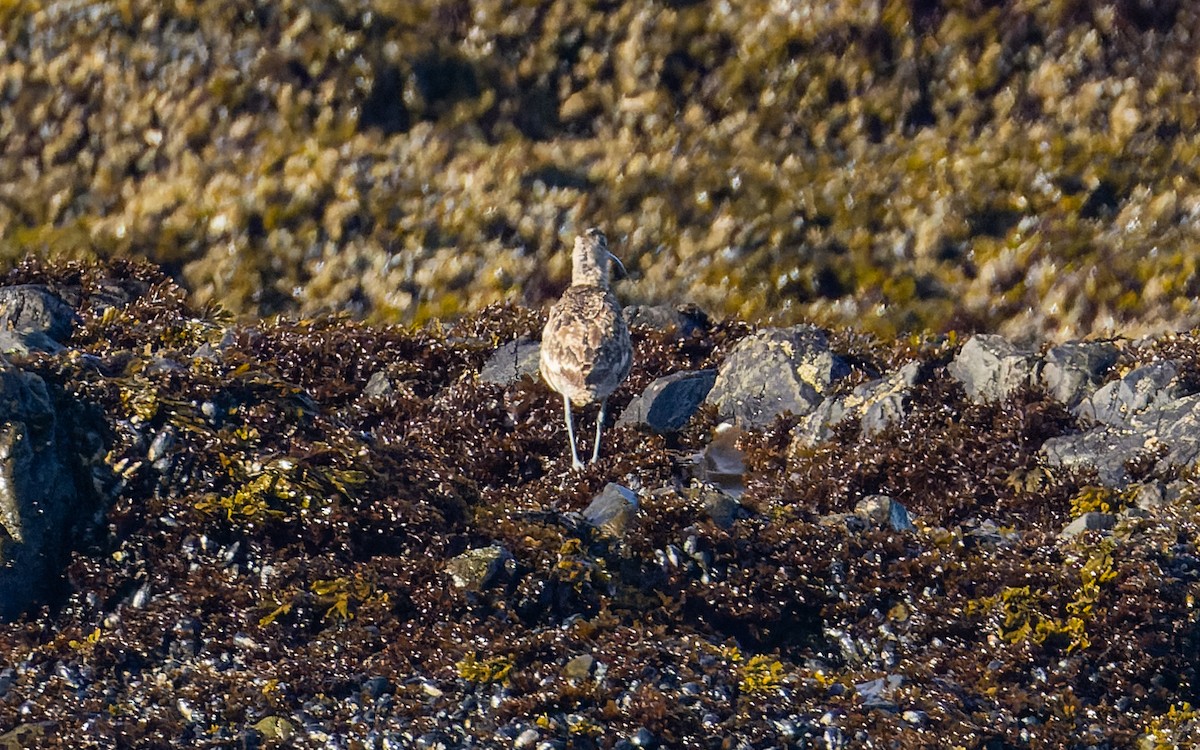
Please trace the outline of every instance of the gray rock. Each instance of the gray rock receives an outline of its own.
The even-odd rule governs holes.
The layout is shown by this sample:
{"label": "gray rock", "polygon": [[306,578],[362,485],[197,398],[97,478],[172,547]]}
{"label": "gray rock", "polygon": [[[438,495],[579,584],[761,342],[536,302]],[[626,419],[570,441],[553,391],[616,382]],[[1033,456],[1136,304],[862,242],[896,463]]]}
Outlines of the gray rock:
{"label": "gray rock", "polygon": [[907,400],[907,394],[889,393],[870,403],[862,417],[861,427],[864,434],[868,436],[872,436],[901,421],[906,412]]}
{"label": "gray rock", "polygon": [[1108,383],[1080,402],[1074,412],[1077,416],[1111,426],[1125,425],[1135,415],[1149,408],[1163,405],[1185,394],[1179,382],[1177,365],[1169,361],[1161,361],[1134,369],[1118,380]]}
{"label": "gray rock", "polygon": [[675,306],[665,305],[650,306],[642,305],[631,305],[624,308],[623,313],[628,327],[641,327],[665,331],[674,331],[676,338],[684,339],[689,338],[695,333],[702,333],[711,327],[711,321],[708,315],[693,303]]}
{"label": "gray rock", "polygon": [[1136,432],[1146,436],[1146,443],[1157,452],[1165,445],[1166,451],[1159,461],[1160,468],[1194,466],[1200,458],[1200,394],[1188,396],[1139,412],[1130,421],[1131,428]]}
{"label": "gray rock", "polygon": [[496,350],[484,364],[480,372],[480,379],[484,382],[502,385],[508,385],[527,375],[536,377],[539,369],[540,342],[529,338],[520,338],[503,345]]}
{"label": "gray rock", "polygon": [[889,496],[877,494],[866,497],[856,505],[854,514],[875,527],[889,527],[896,531],[914,530],[907,510],[903,505]]}
{"label": "gray rock", "polygon": [[1089,512],[1083,514],[1069,523],[1059,535],[1063,538],[1071,538],[1087,531],[1112,529],[1116,525],[1117,516],[1111,513]]}
{"label": "gray rock", "polygon": [[639,508],[637,496],[632,490],[618,484],[609,482],[605,487],[582,512],[583,518],[592,526],[607,535],[620,538]]}
{"label": "gray rock", "polygon": [[16,616],[45,593],[49,584],[59,575],[68,555],[79,517],[90,518],[91,513],[82,508],[72,476],[74,464],[66,433],[72,426],[61,419],[41,377],[19,370],[0,358],[0,618],[8,619]]}
{"label": "gray rock", "polygon": [[891,712],[898,710],[895,702],[890,699],[896,690],[904,685],[906,679],[901,675],[889,675],[872,680],[855,684],[855,691],[862,700],[864,708],[884,710]]}
{"label": "gray rock", "polygon": [[455,586],[460,589],[470,591],[480,591],[490,586],[513,559],[511,554],[502,545],[494,544],[490,546],[469,550],[448,561],[445,568]]}
{"label": "gray rock", "polygon": [[22,332],[11,330],[0,330],[0,353],[7,355],[27,356],[32,352],[37,351],[51,353],[56,353],[64,350],[63,346],[46,334],[40,331]]}
{"label": "gray rock", "polygon": [[12,330],[22,333],[42,333],[59,342],[64,341],[69,337],[78,319],[73,309],[44,285],[18,285],[0,288],[0,330]]}
{"label": "gray rock", "polygon": [[669,433],[681,429],[696,411],[713,386],[716,378],[716,370],[701,370],[680,372],[660,378],[651,383],[642,394],[629,403],[618,420],[618,425],[643,425],[658,433]]}
{"label": "gray rock", "polygon": [[910,362],[889,375],[860,385],[844,396],[825,399],[798,424],[794,432],[792,448],[810,447],[832,437],[834,428],[847,419],[858,419],[864,435],[873,435],[900,421],[904,417],[911,388],[920,380],[922,374],[920,362]]}
{"label": "gray rock", "polygon": [[1051,348],[1044,356],[1040,376],[1043,386],[1051,397],[1070,408],[1074,407],[1095,390],[1118,359],[1119,351],[1114,344],[1107,342],[1072,342]]}
{"label": "gray rock", "polygon": [[1148,511],[1158,509],[1167,503],[1167,490],[1161,482],[1151,481],[1139,485],[1133,490],[1132,498],[1137,509]]}
{"label": "gray rock", "polygon": [[195,359],[204,359],[215,362],[220,362],[224,354],[230,347],[237,343],[237,332],[230,328],[224,328],[219,339],[215,341],[206,341],[196,348],[191,355]]}
{"label": "gray rock", "polygon": [[928,715],[922,711],[912,709],[903,711],[901,718],[906,722],[913,725],[921,726],[927,723],[928,719]]}
{"label": "gray rock", "polygon": [[802,416],[815,409],[832,382],[848,373],[846,364],[830,350],[824,332],[812,326],[802,325],[790,328],[767,330],[739,342],[720,368],[715,383],[706,400],[716,406],[722,418],[735,420],[739,425],[759,428],[767,426],[777,417],[787,412]]}
{"label": "gray rock", "polygon": [[594,657],[588,654],[581,654],[570,659],[564,666],[563,673],[567,678],[575,680],[583,680],[590,677],[595,661]]}
{"label": "gray rock", "polygon": [[703,504],[704,511],[717,526],[724,529],[729,529],[739,519],[748,515],[746,511],[736,498],[714,486],[702,486],[699,492],[699,498]]}
{"label": "gray rock", "polygon": [[391,395],[395,392],[392,384],[386,373],[382,369],[372,374],[363,390],[364,395],[373,399],[380,399],[385,398]]}
{"label": "gray rock", "polygon": [[1043,444],[1041,451],[1049,466],[1082,471],[1094,471],[1100,484],[1108,487],[1121,488],[1128,484],[1130,477],[1125,467],[1126,461],[1148,448],[1147,437],[1140,434],[1105,428],[1098,428],[1082,433],[1049,439]]}
{"label": "gray rock", "polygon": [[947,372],[963,385],[969,399],[976,403],[990,403],[1004,399],[1020,388],[1031,384],[1037,359],[1032,352],[1019,348],[999,335],[974,335],[963,347],[947,368]]}
{"label": "gray rock", "polygon": [[835,427],[852,416],[852,410],[848,409],[844,397],[824,398],[817,407],[800,421],[794,430],[790,450],[794,452],[801,448],[814,446],[833,437]]}

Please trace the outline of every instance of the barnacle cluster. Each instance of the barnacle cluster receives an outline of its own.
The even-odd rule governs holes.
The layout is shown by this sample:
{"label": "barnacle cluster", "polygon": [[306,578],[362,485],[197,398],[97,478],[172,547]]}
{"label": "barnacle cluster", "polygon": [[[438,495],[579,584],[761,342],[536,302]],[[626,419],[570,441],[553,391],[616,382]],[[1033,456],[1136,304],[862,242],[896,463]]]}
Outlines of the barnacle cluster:
{"label": "barnacle cluster", "polygon": [[556,294],[569,274],[561,244],[584,225],[604,225],[638,278],[625,292],[644,300],[694,300],[714,313],[859,325],[877,332],[975,327],[1060,338],[1116,329],[1131,334],[1197,323],[1200,87],[1193,49],[1200,10],[1188,2],[826,0],[740,3],[411,0],[157,2],[153,0],[8,0],[0,12],[0,254],[64,257],[139,256],[164,264],[202,300],[216,300],[237,314],[338,309],[386,322],[449,318],[505,299],[536,303]]}
{"label": "barnacle cluster", "polygon": [[[1112,534],[1058,534],[1079,512],[1127,507],[1086,473],[1044,468],[1036,450],[1045,439],[1081,428],[1065,408],[1037,390],[1023,390],[996,404],[974,404],[944,370],[960,345],[956,337],[906,337],[892,343],[838,330],[829,339],[855,371],[838,389],[917,359],[931,375],[914,389],[905,419],[874,435],[838,427],[829,440],[797,451],[790,438],[798,418],[786,416],[739,439],[746,466],[742,512],[724,525],[709,517],[692,480],[690,458],[710,440],[717,416],[707,409],[670,440],[617,426],[603,460],[579,474],[565,471],[558,401],[530,377],[502,387],[477,378],[481,365],[500,343],[536,333],[543,320],[527,310],[494,306],[451,326],[374,327],[337,316],[236,325],[215,310],[193,304],[155,267],[122,261],[114,265],[25,263],[7,275],[7,283],[45,283],[77,309],[82,321],[62,355],[30,354],[19,365],[45,378],[56,400],[103,426],[104,443],[80,469],[103,496],[103,523],[76,541],[62,590],[20,619],[0,625],[0,739],[71,748],[83,733],[109,745],[250,744],[479,747],[544,739],[579,749],[620,743],[701,748],[714,735],[777,748],[893,740],[904,746],[995,744],[1161,746],[1195,741],[1200,640],[1195,604],[1200,592],[1200,486],[1192,472],[1143,467],[1138,481],[1171,483],[1175,499],[1123,520]],[[719,364],[749,326],[725,322],[686,338],[635,326],[636,368],[612,402],[618,410],[656,376]],[[579,514],[613,477],[642,487],[643,503],[618,536],[590,528]],[[879,493],[907,506],[917,529],[903,532],[822,522]],[[1189,332],[1123,350],[1123,367],[1169,356],[1188,378],[1200,378],[1200,336]],[[469,550],[499,550],[505,563],[475,589],[454,584],[451,563]]]}

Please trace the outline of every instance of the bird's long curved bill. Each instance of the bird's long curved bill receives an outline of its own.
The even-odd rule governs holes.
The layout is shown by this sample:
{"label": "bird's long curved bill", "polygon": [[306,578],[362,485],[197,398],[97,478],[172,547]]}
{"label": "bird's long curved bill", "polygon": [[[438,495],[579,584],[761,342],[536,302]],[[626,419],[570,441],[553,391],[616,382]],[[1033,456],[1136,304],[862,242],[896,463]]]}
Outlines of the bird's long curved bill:
{"label": "bird's long curved bill", "polygon": [[610,252],[609,253],[609,258],[614,263],[617,270],[616,278],[628,278],[628,272],[619,258]]}

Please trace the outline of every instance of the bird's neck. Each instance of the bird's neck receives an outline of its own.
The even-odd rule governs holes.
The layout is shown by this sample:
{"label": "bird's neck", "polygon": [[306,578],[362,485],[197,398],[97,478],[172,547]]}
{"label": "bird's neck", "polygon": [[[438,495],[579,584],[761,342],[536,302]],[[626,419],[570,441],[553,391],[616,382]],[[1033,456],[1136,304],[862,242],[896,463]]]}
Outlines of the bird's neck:
{"label": "bird's neck", "polygon": [[591,286],[604,288],[608,288],[609,284],[608,273],[593,263],[584,264],[576,263],[573,268],[572,281],[572,286]]}

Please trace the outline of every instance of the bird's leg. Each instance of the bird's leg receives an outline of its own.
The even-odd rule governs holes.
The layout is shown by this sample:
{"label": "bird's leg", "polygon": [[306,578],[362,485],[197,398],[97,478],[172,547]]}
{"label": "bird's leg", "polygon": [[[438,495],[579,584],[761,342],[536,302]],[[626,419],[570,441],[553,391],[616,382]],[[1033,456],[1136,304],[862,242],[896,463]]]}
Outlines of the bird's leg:
{"label": "bird's leg", "polygon": [[596,433],[593,452],[591,459],[592,463],[596,462],[599,456],[601,433],[605,418],[605,414],[606,400],[602,400],[600,406],[596,429]]}
{"label": "bird's leg", "polygon": [[571,450],[573,468],[582,468],[583,464],[580,460],[577,453],[575,436],[573,427],[572,412],[569,397],[563,396],[565,415],[565,419]]}

